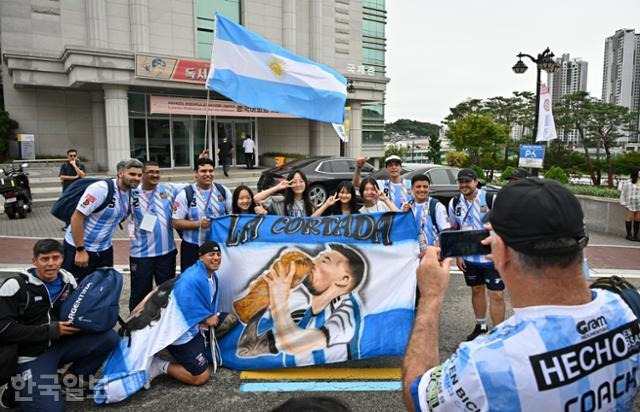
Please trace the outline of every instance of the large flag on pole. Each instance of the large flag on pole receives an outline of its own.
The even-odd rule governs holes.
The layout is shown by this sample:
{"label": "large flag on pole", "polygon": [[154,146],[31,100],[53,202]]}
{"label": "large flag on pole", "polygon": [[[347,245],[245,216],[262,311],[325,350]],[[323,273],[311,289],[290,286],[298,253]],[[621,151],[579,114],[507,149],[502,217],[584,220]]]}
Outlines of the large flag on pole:
{"label": "large flag on pole", "polygon": [[324,122],[342,123],[346,98],[346,79],[333,69],[296,55],[216,13],[216,20],[210,70],[206,87],[217,92],[240,104],[255,108],[260,108]]}
{"label": "large flag on pole", "polygon": [[552,107],[551,97],[547,85],[542,84],[540,90],[540,100],[538,110],[539,115],[538,120],[536,142],[544,142],[557,139],[557,135],[551,105]]}

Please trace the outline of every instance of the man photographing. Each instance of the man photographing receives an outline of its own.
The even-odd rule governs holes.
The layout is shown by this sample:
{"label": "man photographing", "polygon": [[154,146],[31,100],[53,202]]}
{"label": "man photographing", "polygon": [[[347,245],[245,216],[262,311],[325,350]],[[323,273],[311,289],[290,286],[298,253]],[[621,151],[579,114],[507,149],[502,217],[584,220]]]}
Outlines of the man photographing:
{"label": "man photographing", "polygon": [[619,295],[600,289],[590,290],[582,274],[583,250],[587,243],[582,210],[576,197],[559,182],[529,178],[508,184],[500,192],[490,213],[492,233],[484,242],[491,245],[491,257],[509,292],[514,310],[513,316],[471,342],[464,343],[439,367],[438,336],[439,315],[449,280],[449,260],[438,262],[437,249],[429,248],[418,269],[418,283],[422,294],[413,330],[403,363],[403,383],[405,404],[409,410],[537,410],[630,410],[638,388],[640,326],[634,314]]}

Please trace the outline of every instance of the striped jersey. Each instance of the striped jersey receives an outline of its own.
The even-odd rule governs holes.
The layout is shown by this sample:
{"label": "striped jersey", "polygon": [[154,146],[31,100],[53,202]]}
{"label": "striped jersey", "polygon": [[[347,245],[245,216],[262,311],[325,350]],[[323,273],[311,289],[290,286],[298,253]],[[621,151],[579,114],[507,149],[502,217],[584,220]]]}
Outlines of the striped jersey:
{"label": "striped jersey", "polygon": [[[442,231],[450,228],[450,225],[445,206],[440,202],[436,200],[435,215],[437,227],[434,227],[432,218],[430,214],[431,211],[429,205],[431,198],[428,197],[424,203],[414,203],[412,206],[412,210],[417,225],[418,235],[425,237],[427,246],[435,246],[438,239],[438,234]],[[421,246],[421,251],[424,251],[422,245]]]}
{"label": "striped jersey", "polygon": [[[474,201],[467,201],[462,193],[457,195],[458,201],[454,209],[453,203],[456,197],[451,199],[449,205],[449,215],[452,228],[460,230],[480,230],[484,229],[484,224],[482,220],[490,208],[487,204],[487,192],[482,189],[478,189]],[[474,263],[486,265],[490,265],[493,263],[480,254],[473,256],[465,256],[463,260]],[[494,196],[492,201],[496,199]]]}
{"label": "striped jersey", "polygon": [[[162,256],[174,251],[175,247],[172,219],[173,204],[177,193],[184,188],[185,184],[161,184],[157,185],[155,189],[150,191],[143,190],[141,186],[132,191],[132,213],[129,220],[133,225],[133,236],[131,240],[131,247],[130,256],[138,258],[142,258]],[[141,228],[145,215],[153,216],[155,221],[152,232]]]}
{"label": "striped jersey", "polygon": [[640,325],[631,310],[618,295],[604,290],[592,290],[593,300],[587,304],[572,306],[539,306],[514,309],[514,315],[485,335],[481,335],[473,341],[461,344],[456,352],[441,365],[432,369],[414,381],[410,388],[413,402],[417,411],[528,411],[630,411],[640,383]]}
{"label": "striped jersey", "polygon": [[[88,186],[77,204],[76,209],[85,216],[84,223],[84,246],[88,252],[98,252],[106,250],[112,247],[112,240],[114,232],[119,223],[127,217],[129,205],[129,191],[121,191],[117,184],[116,179],[112,179],[115,186],[113,197],[106,208],[100,211],[93,213],[103,202],[107,196],[108,190],[107,181],[102,181],[96,182]],[[76,246],[73,240],[71,229],[71,225],[66,229],[65,241],[72,246]]]}
{"label": "striped jersey", "polygon": [[[180,190],[174,201],[172,219],[184,219],[192,221],[199,221],[206,216],[210,219],[228,214],[232,212],[232,195],[228,188],[221,186],[225,190],[225,194],[220,193],[217,188],[217,185],[213,184],[209,190],[202,190],[194,183],[192,186],[194,193],[193,201],[188,206],[185,190]],[[183,230],[183,240],[196,245],[202,245],[207,238],[210,229]]]}
{"label": "striped jersey", "polygon": [[382,180],[376,180],[379,188],[389,199],[393,203],[400,209],[401,209],[403,203],[407,202],[412,200],[411,189],[411,180],[407,179],[402,179],[402,183],[393,183],[388,179],[384,179]]}

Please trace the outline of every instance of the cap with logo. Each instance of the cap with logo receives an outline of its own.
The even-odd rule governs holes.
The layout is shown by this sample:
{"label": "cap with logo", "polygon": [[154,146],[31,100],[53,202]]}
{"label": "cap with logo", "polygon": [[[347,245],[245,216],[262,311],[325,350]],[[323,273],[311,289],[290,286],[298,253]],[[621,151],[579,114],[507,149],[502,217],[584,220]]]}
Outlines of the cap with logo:
{"label": "cap with logo", "polygon": [[402,164],[402,160],[399,156],[395,155],[390,155],[392,156],[388,156],[385,160],[385,165],[387,165],[389,163],[394,161],[400,163],[398,164]]}
{"label": "cap with logo", "polygon": [[222,252],[218,243],[213,241],[205,241],[199,248],[199,256],[202,256],[208,253],[215,252]]}
{"label": "cap with logo", "polygon": [[[524,254],[542,256],[558,255],[575,252],[586,246],[588,239],[584,222],[584,217],[582,209],[576,197],[563,185],[556,181],[531,177],[517,181],[503,187],[498,193],[493,206],[489,214],[489,220],[495,232],[502,238],[506,245]],[[573,239],[575,243],[566,247],[544,247],[540,242],[557,240],[562,238]]]}
{"label": "cap with logo", "polygon": [[477,179],[477,175],[473,169],[469,168],[464,168],[459,171],[457,176],[457,180],[475,180]]}
{"label": "cap with logo", "polygon": [[507,179],[508,180],[518,180],[526,178],[530,176],[529,172],[526,169],[519,167],[515,169],[514,169]]}

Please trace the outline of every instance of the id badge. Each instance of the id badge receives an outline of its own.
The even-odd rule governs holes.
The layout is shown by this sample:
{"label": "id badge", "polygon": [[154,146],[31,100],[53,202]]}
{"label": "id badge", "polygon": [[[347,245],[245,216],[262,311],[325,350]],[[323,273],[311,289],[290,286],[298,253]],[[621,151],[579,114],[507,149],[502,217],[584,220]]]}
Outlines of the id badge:
{"label": "id badge", "polygon": [[135,233],[135,226],[134,222],[130,219],[128,219],[127,222],[128,235],[130,240],[134,240],[136,238]]}
{"label": "id badge", "polygon": [[146,231],[149,232],[153,232],[157,220],[157,216],[156,216],[152,214],[145,214],[143,217],[140,227],[141,229]]}

